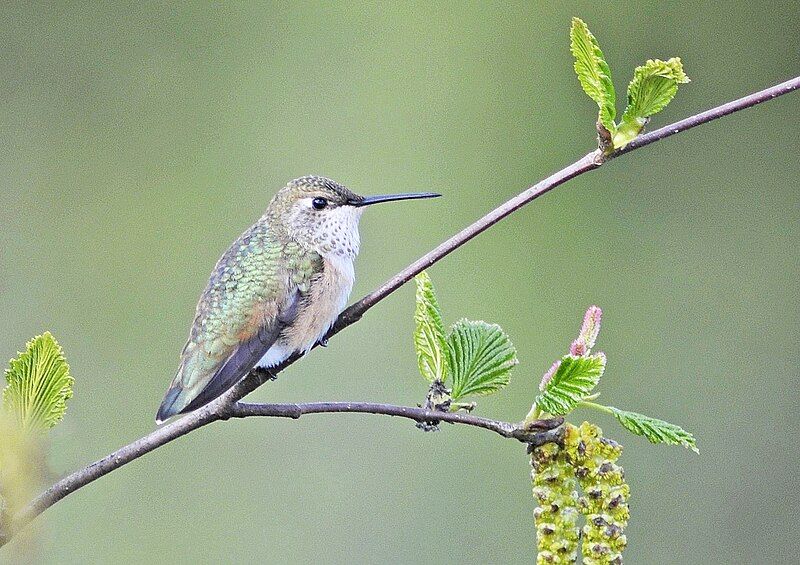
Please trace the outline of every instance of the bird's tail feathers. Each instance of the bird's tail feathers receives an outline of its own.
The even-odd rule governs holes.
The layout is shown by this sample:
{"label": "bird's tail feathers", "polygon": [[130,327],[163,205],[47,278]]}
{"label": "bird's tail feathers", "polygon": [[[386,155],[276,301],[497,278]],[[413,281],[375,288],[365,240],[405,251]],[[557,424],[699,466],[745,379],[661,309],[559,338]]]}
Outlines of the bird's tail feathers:
{"label": "bird's tail feathers", "polygon": [[213,370],[207,375],[208,371],[203,371],[202,363],[204,356],[201,351],[185,351],[181,364],[176,375],[167,391],[156,416],[156,423],[161,424],[169,418],[182,412],[189,404],[203,389],[213,374]]}
{"label": "bird's tail feathers", "polygon": [[156,415],[156,423],[161,424],[169,418],[179,413],[184,406],[190,401],[187,398],[187,391],[179,385],[174,385],[169,388]]}

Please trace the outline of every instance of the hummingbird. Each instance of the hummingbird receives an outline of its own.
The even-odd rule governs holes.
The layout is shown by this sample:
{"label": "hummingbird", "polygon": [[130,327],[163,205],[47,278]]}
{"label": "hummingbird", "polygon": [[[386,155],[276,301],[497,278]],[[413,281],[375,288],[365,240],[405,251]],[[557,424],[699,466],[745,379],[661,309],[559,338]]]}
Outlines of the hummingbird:
{"label": "hummingbird", "polygon": [[304,176],[290,182],[275,194],[263,215],[236,240],[218,261],[199,300],[187,343],[182,351],[178,370],[157,413],[156,422],[161,423],[172,416],[196,410],[223,394],[253,369],[275,367],[296,352],[304,354],[322,340],[346,305],[354,283],[354,261],[360,248],[359,221],[365,206],[383,202],[439,197],[434,193],[409,193],[361,197],[339,183],[321,176]]}

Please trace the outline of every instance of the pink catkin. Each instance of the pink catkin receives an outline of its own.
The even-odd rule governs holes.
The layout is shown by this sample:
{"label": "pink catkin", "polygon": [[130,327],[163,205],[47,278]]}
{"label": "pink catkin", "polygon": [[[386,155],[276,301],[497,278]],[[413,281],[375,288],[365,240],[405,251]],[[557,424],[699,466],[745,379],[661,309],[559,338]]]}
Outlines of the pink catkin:
{"label": "pink catkin", "polygon": [[583,356],[587,354],[588,350],[585,341],[580,337],[571,343],[569,351],[570,355],[577,356]]}
{"label": "pink catkin", "polygon": [[586,354],[595,344],[600,328],[602,314],[602,310],[598,307],[594,305],[588,308],[585,314],[578,340],[572,344],[582,341],[586,350],[583,354]]}

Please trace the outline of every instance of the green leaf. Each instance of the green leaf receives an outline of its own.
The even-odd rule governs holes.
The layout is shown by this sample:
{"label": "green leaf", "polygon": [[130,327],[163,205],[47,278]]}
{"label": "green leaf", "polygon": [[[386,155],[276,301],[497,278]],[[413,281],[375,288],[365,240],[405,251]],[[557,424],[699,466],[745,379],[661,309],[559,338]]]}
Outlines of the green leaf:
{"label": "green leaf", "polygon": [[446,354],[447,348],[440,310],[432,283],[427,273],[423,271],[415,277],[416,287],[416,300],[414,342],[420,374],[431,382],[436,380],[444,382],[447,376],[447,363]]}
{"label": "green leaf", "polygon": [[509,338],[498,325],[479,321],[460,320],[453,325],[451,332],[447,337],[447,351],[451,380],[451,397],[455,400],[471,395],[487,395],[498,391],[508,384],[511,370],[518,362],[515,349]]}
{"label": "green leaf", "polygon": [[597,103],[599,110],[598,120],[607,130],[613,134],[616,128],[614,121],[616,113],[615,104],[615,93],[609,68],[597,41],[583,21],[578,18],[573,18],[570,34],[570,48],[575,59],[574,68],[584,92]]}
{"label": "green leaf", "polygon": [[634,76],[628,87],[628,105],[622,119],[627,115],[632,118],[647,118],[663,110],[674,97],[680,84],[688,83],[689,79],[683,69],[681,59],[676,57],[667,61],[657,60],[648,60],[645,65],[637,67],[634,72]]}
{"label": "green leaf", "polygon": [[650,417],[634,412],[625,411],[609,406],[610,411],[614,416],[626,429],[635,434],[646,437],[650,442],[674,445],[681,445],[699,454],[694,436],[680,427],[662,420]]}
{"label": "green leaf", "polygon": [[590,394],[599,381],[605,369],[606,359],[603,353],[586,356],[577,356],[567,355],[563,356],[558,367],[547,382],[543,392],[535,400],[536,405],[543,411],[555,416],[565,415],[574,409],[576,405]]}
{"label": "green leaf", "polygon": [[69,369],[60,346],[48,331],[28,342],[25,352],[19,353],[18,357],[10,361],[10,365],[5,374],[8,385],[3,392],[3,409],[20,424],[23,429],[41,431],[51,428],[62,419],[66,409],[66,400],[72,397],[73,378],[69,375]]}
{"label": "green leaf", "polygon": [[664,109],[677,93],[678,85],[690,82],[683,69],[680,58],[672,58],[667,61],[657,60],[648,60],[645,65],[636,68],[632,79],[628,87],[628,103],[617,132],[613,137],[614,148],[622,148],[639,135],[650,117]]}

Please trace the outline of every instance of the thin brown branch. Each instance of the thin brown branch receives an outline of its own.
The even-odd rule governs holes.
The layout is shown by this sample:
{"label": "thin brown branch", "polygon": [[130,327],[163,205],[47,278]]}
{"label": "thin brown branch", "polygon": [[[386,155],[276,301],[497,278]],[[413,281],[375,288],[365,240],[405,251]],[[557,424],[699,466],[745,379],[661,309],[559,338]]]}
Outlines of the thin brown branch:
{"label": "thin brown branch", "polygon": [[[624,148],[604,157],[600,151],[595,151],[527,189],[490,212],[443,243],[398,273],[374,291],[355,303],[342,313],[328,336],[332,336],[357,321],[370,309],[416,275],[520,208],[558,186],[577,176],[600,167],[604,161],[630,152],[665,138],[721,117],[767,101],[800,88],[800,76],[788,81],[722,105],[641,136]],[[120,467],[167,443],[216,420],[253,415],[245,412],[270,411],[262,405],[236,404],[240,399],[263,383],[263,376],[253,372],[224,395],[201,409],[164,426],[105,457],[65,477],[42,493],[15,517],[10,533],[0,541],[0,547],[20,528],[67,495]],[[295,361],[295,356],[273,371],[278,372]],[[469,424],[462,413],[446,416],[458,416],[461,424]],[[446,414],[436,413],[437,419],[444,421]],[[396,407],[399,411],[417,409]],[[470,424],[489,429],[486,425]],[[294,407],[315,405],[289,405]]]}
{"label": "thin brown branch", "polygon": [[534,421],[527,425],[494,420],[457,412],[442,412],[418,408],[378,403],[356,402],[316,402],[297,404],[269,404],[237,403],[230,408],[229,415],[233,418],[241,418],[253,416],[282,417],[297,419],[306,414],[335,413],[358,413],[393,416],[405,418],[420,422],[447,422],[455,424],[462,424],[490,430],[506,438],[512,438],[527,443],[539,445],[558,439],[557,429],[563,422],[563,418]]}

